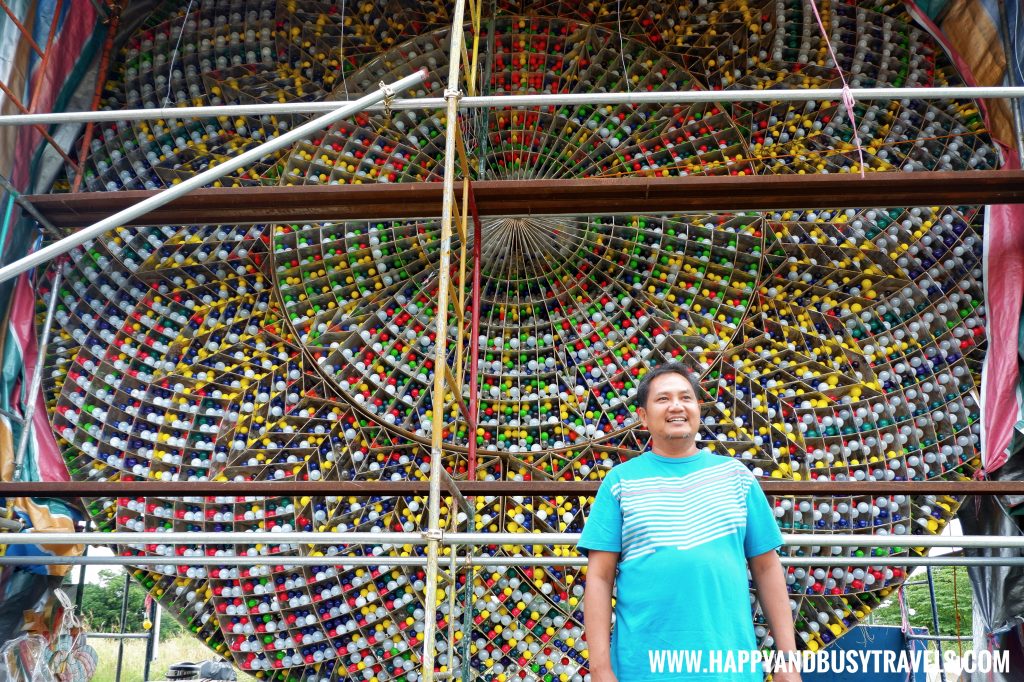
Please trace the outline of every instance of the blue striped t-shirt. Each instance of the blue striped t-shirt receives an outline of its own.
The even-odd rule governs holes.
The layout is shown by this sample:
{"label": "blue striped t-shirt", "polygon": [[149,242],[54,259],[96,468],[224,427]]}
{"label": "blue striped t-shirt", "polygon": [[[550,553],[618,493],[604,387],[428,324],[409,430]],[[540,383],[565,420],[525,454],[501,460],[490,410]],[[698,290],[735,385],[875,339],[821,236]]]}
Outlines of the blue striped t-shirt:
{"label": "blue striped t-shirt", "polygon": [[652,669],[662,651],[684,650],[702,651],[703,668],[717,652],[756,649],[749,595],[749,578],[746,559],[780,547],[782,538],[772,512],[754,475],[738,460],[713,454],[705,449],[687,458],[668,458],[649,452],[613,468],[606,476],[592,506],[579,543],[579,549],[618,552],[620,556],[615,585],[616,599],[611,653],[613,670],[620,682],[665,682],[676,679],[761,681],[762,675],[746,666],[746,676],[735,672],[703,675]]}

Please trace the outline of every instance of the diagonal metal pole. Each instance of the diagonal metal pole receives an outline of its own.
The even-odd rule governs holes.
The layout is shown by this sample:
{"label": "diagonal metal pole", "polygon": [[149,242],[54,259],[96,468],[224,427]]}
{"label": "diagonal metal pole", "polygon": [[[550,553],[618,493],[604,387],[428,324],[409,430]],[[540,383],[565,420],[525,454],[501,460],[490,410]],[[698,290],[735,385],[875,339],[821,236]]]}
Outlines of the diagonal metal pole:
{"label": "diagonal metal pole", "polygon": [[6,281],[129,221],[228,174],[238,167],[244,167],[257,161],[271,152],[281,149],[342,119],[364,110],[370,105],[392,97],[396,93],[422,82],[427,74],[426,70],[421,70],[308,122],[233,158],[223,163],[213,167],[109,217],[100,221],[0,269],[0,282]]}
{"label": "diagonal metal pole", "polygon": [[443,531],[440,522],[440,499],[443,465],[443,430],[445,414],[446,374],[443,370],[447,366],[448,296],[451,275],[450,271],[457,133],[460,100],[459,81],[460,58],[462,46],[465,0],[457,0],[452,17],[448,80],[444,95],[446,103],[446,137],[444,165],[442,215],[438,270],[438,289],[434,362],[434,380],[432,400],[432,434],[428,505],[427,556],[424,597],[424,606],[426,613],[424,628],[421,679],[425,682],[435,682],[434,664],[436,651],[438,566]]}
{"label": "diagonal metal pole", "polygon": [[61,231],[57,228],[29,201],[16,189],[6,177],[0,174],[0,187],[9,194],[12,199],[35,219],[42,227],[46,231],[56,238],[60,236]]}
{"label": "diagonal metal pole", "polygon": [[32,425],[40,390],[46,355],[62,274],[59,263],[51,284],[51,290],[47,306],[46,314],[37,351],[37,356],[26,400],[22,427],[15,454],[13,480],[18,481],[21,477],[32,429]]}

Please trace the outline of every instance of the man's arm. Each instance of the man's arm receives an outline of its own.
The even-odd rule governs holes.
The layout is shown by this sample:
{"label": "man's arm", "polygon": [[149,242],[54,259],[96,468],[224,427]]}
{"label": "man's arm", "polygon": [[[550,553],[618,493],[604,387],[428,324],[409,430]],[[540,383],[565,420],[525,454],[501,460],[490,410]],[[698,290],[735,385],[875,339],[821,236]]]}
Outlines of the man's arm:
{"label": "man's arm", "polygon": [[620,553],[594,550],[589,550],[584,600],[584,611],[585,631],[589,654],[589,666],[592,682],[615,682],[610,659],[610,647],[612,608],[612,592]]}
{"label": "man's arm", "polygon": [[[776,649],[780,652],[796,652],[795,631],[784,574],[778,555],[774,549],[762,554],[750,557],[748,561],[752,577],[758,592],[758,598],[775,642]],[[799,682],[800,676],[794,667],[792,672],[779,672],[773,677],[778,682]]]}

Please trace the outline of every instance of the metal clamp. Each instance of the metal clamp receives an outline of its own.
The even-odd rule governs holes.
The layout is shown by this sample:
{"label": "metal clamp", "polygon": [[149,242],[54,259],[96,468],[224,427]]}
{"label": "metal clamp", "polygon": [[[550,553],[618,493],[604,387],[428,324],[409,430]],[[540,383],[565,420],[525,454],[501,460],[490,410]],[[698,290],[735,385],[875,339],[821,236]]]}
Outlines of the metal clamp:
{"label": "metal clamp", "polygon": [[382,80],[378,84],[379,89],[383,91],[384,97],[382,101],[383,109],[384,121],[377,129],[378,134],[381,134],[391,126],[393,112],[391,107],[396,97],[395,90]]}
{"label": "metal clamp", "polygon": [[463,96],[462,90],[456,89],[446,88],[443,93],[443,96],[445,100],[455,99],[460,101]]}
{"label": "metal clamp", "polygon": [[434,541],[439,542],[443,541],[444,535],[444,531],[439,529],[434,530],[427,530],[422,533],[422,537],[429,542]]}

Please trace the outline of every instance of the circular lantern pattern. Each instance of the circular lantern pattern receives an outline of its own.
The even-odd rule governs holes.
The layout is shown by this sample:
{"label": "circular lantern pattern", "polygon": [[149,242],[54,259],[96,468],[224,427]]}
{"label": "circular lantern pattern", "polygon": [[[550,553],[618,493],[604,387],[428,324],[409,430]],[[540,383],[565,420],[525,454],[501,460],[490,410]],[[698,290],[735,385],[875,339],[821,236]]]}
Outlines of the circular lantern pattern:
{"label": "circular lantern pattern", "polygon": [[[683,359],[699,368],[705,402],[701,438],[715,452],[741,458],[758,476],[797,480],[917,480],[968,475],[976,463],[979,415],[976,394],[984,345],[980,263],[984,214],[976,207],[927,207],[658,215],[511,216],[483,221],[481,273],[479,316],[478,346],[479,423],[472,433],[454,395],[445,400],[444,465],[455,478],[467,478],[466,449],[475,440],[480,480],[595,480],[647,444],[634,419],[635,386],[648,367]],[[115,230],[74,253],[66,265],[48,363],[52,423],[75,480],[425,480],[429,473],[440,220],[427,218],[306,224],[192,225]],[[998,158],[972,102],[909,99],[855,104],[856,136],[841,102],[773,102],[771,88],[834,86],[836,76],[820,34],[801,3],[666,6],[631,3],[502,5],[479,44],[490,45],[481,81],[494,94],[765,89],[764,101],[746,104],[555,106],[468,112],[462,126],[476,177],[494,179],[861,172],[854,137],[861,138],[868,173],[994,168]],[[136,572],[153,594],[210,646],[259,678],[416,680],[426,611],[423,570],[387,562],[423,549],[385,543],[364,552],[381,560],[374,568],[345,565],[361,548],[308,544],[141,544],[120,548],[126,556],[275,556],[266,567],[156,565]],[[441,96],[448,63],[447,10],[387,3],[249,2],[157,10],[127,43],[107,83],[106,108],[347,98],[425,67],[432,73],[416,96]],[[953,497],[888,495],[772,498],[780,527],[809,537],[790,554],[829,557],[828,565],[786,573],[802,646],[819,649],[852,626],[906,576],[888,557],[910,555],[913,535],[938,533],[957,509]],[[483,566],[465,575],[454,612],[445,599],[438,611],[440,666],[460,666],[467,637],[472,669],[485,679],[580,681],[587,671],[581,612],[584,573],[575,567]],[[439,181],[447,124],[441,111],[402,110],[389,117],[361,113],[215,184],[237,186]],[[424,497],[220,497],[99,499],[89,508],[100,529],[164,531],[424,530]],[[293,126],[302,117],[265,115],[99,125],[86,166],[85,187],[92,191],[167,187]],[[896,7],[826,6],[822,17],[851,86],[957,85],[962,82],[935,41]],[[474,528],[491,531],[579,532],[588,500],[528,494],[475,500]],[[908,535],[907,548],[827,548],[828,532]],[[486,556],[572,557],[570,546],[480,547]],[[845,557],[880,556],[877,567],[849,567]],[[772,645],[757,608],[752,613],[760,645]],[[320,567],[289,564],[294,556],[324,557]],[[464,525],[466,515],[446,507],[441,518]],[[458,336],[455,306],[448,316],[450,341]],[[468,358],[461,372],[468,402]]]}

